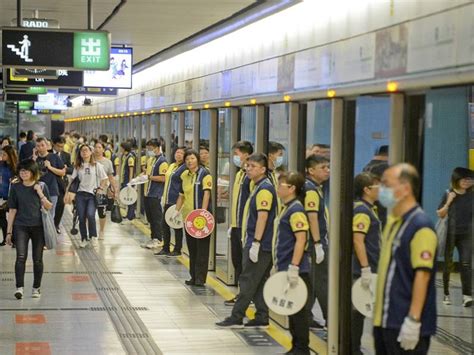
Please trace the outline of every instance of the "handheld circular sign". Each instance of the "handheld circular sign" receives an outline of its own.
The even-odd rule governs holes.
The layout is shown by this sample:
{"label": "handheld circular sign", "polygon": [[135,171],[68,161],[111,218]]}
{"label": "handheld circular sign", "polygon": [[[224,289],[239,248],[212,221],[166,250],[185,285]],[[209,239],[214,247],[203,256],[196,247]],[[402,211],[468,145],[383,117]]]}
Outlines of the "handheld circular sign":
{"label": "handheld circular sign", "polygon": [[146,175],[141,175],[131,180],[130,181],[127,185],[128,186],[133,186],[137,185],[144,184],[148,181],[148,176]]}
{"label": "handheld circular sign", "polygon": [[214,229],[215,225],[215,220],[213,216],[209,211],[202,209],[196,209],[188,214],[185,220],[185,228],[187,233],[191,236],[198,239],[204,238],[210,235]]}
{"label": "handheld circular sign", "polygon": [[130,205],[134,204],[137,200],[137,191],[133,188],[129,186],[125,186],[120,192],[119,197],[120,202],[125,205]]}
{"label": "handheld circular sign", "polygon": [[290,285],[287,278],[287,272],[283,271],[274,274],[265,283],[263,292],[264,300],[268,307],[277,314],[286,316],[295,314],[303,308],[307,300],[308,295],[308,291],[305,283],[300,276],[296,286],[292,287]]}
{"label": "handheld circular sign", "polygon": [[174,229],[179,229],[183,228],[183,222],[182,215],[180,214],[176,217],[174,217],[176,209],[176,205],[171,205],[167,210],[165,214],[165,220],[169,227],[173,228]]}
{"label": "handheld circular sign", "polygon": [[367,288],[363,287],[361,283],[361,278],[355,281],[352,287],[352,302],[354,307],[362,314],[368,318],[372,318],[375,301],[375,291],[377,280],[377,274],[371,274],[372,280],[371,285]]}

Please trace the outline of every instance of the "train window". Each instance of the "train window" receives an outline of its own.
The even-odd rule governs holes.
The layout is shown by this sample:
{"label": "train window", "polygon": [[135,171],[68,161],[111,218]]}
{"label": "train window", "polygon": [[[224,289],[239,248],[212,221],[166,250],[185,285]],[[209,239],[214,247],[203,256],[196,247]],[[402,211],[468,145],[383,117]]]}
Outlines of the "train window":
{"label": "train window", "polygon": [[242,107],[241,112],[241,127],[240,140],[245,140],[251,142],[255,147],[256,137],[256,107]]}
{"label": "train window", "polygon": [[185,111],[185,140],[184,142],[186,147],[191,148],[192,148],[193,142],[193,127],[194,125],[192,112],[191,111],[187,111],[186,113]]}
{"label": "train window", "polygon": [[306,156],[313,154],[321,154],[329,157],[329,150],[331,138],[331,100],[321,100],[319,101],[312,101],[307,103],[307,119],[306,142]]}
{"label": "train window", "polygon": [[[287,149],[289,145],[289,105],[285,103],[277,104],[270,105],[269,118],[269,141],[277,142],[283,145],[286,148],[283,152],[283,162],[281,166],[277,167],[277,171],[280,170],[285,170],[288,165],[288,153]],[[277,162],[275,160],[274,164]]]}

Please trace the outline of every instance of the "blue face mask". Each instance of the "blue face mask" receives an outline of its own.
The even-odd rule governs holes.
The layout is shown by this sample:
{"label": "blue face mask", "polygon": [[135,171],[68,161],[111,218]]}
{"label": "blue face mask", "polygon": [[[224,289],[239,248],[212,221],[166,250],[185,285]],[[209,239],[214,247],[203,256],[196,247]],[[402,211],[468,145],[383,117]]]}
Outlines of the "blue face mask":
{"label": "blue face mask", "polygon": [[280,167],[283,163],[283,156],[278,156],[275,161],[274,163],[275,167],[276,168]]}
{"label": "blue face mask", "polygon": [[392,209],[397,203],[398,202],[394,195],[394,191],[393,188],[391,188],[384,186],[380,186],[379,191],[378,199],[382,206],[383,206],[388,209]]}
{"label": "blue face mask", "polygon": [[241,166],[241,161],[240,156],[236,155],[234,155],[233,158],[233,162],[236,166],[240,168]]}

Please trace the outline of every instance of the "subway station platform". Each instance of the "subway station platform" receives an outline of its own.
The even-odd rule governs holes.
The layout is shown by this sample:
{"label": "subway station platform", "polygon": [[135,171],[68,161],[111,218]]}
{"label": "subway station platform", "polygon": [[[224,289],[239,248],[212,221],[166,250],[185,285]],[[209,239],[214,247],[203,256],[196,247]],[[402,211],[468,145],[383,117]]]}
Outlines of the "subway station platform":
{"label": "subway station platform", "polygon": [[[41,299],[31,299],[32,269],[31,253],[27,265],[24,299],[17,301],[14,296],[15,284],[14,270],[15,250],[8,247],[0,248],[0,354],[225,354],[282,354],[290,347],[290,334],[273,321],[268,330],[222,330],[215,327],[215,322],[229,315],[231,308],[224,305],[224,299],[232,297],[236,290],[221,283],[210,272],[205,289],[184,286],[184,282],[188,277],[186,256],[175,258],[155,257],[151,251],[140,247],[141,243],[147,240],[147,227],[138,221],[128,225],[118,225],[108,222],[105,239],[95,248],[79,249],[79,236],[70,236],[71,214],[67,211],[64,218],[62,235],[57,250],[44,252],[44,272]],[[473,352],[471,328],[473,320],[472,310],[460,306],[461,294],[459,279],[454,275],[452,298],[453,306],[442,306],[442,290],[438,288],[439,312],[437,337],[433,339],[430,354],[469,354]],[[316,353],[325,354],[324,334],[320,332],[311,334],[311,347]],[[370,328],[366,322],[363,344],[369,354],[373,354],[371,343]],[[253,313],[250,308],[248,314],[251,318]]]}

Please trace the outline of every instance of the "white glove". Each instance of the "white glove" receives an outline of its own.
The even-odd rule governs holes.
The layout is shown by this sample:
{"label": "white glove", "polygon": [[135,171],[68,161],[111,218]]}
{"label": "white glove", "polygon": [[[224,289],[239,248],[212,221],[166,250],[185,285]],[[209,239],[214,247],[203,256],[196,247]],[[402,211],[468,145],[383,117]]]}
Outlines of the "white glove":
{"label": "white glove", "polygon": [[405,350],[414,350],[419,341],[421,325],[421,322],[416,322],[412,320],[407,316],[405,318],[400,331],[397,341],[400,342],[400,346]]}
{"label": "white glove", "polygon": [[371,275],[372,275],[370,266],[363,268],[361,268],[361,284],[363,288],[368,289],[370,286],[372,282],[372,278]]}
{"label": "white glove", "polygon": [[316,242],[314,246],[315,250],[316,260],[316,264],[318,264],[322,263],[325,257],[325,253],[323,247],[323,246],[319,241],[317,244]]}
{"label": "white glove", "polygon": [[290,285],[291,288],[293,288],[297,286],[299,279],[299,267],[294,265],[290,264],[288,268],[287,275],[288,281]]}
{"label": "white glove", "polygon": [[228,239],[231,239],[232,231],[232,227],[230,227],[227,232],[227,235]]}
{"label": "white glove", "polygon": [[250,260],[254,263],[257,263],[258,261],[258,256],[260,248],[260,244],[261,243],[253,241],[251,247],[249,251],[249,256]]}

